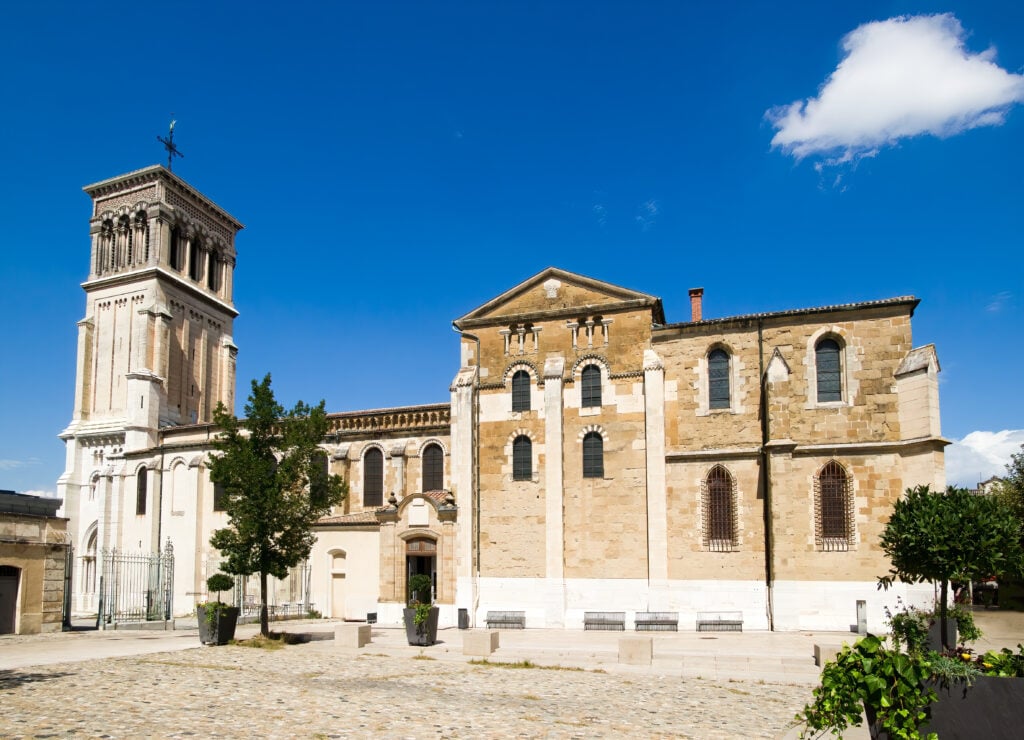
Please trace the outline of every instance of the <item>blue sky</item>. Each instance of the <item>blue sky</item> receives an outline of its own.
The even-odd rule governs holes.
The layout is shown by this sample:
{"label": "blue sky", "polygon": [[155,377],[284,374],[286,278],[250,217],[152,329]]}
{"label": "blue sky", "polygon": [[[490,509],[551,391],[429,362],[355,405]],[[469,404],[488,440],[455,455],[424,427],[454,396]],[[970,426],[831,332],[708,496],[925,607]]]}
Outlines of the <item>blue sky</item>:
{"label": "blue sky", "polygon": [[281,402],[326,400],[329,411],[445,401],[459,361],[452,320],[550,264],[663,297],[669,322],[688,319],[687,288],[704,286],[706,318],[914,294],[923,300],[914,319],[914,343],[938,345],[944,436],[960,441],[947,456],[951,481],[970,483],[997,472],[1024,440],[1022,222],[1024,191],[1024,4],[1017,2],[689,3],[304,3],[153,4],[11,3],[0,28],[2,266],[0,288],[5,350],[0,375],[0,488],[52,492],[64,465],[60,433],[72,415],[76,322],[83,317],[89,248],[87,184],[165,160],[156,136],[165,134],[173,113],[181,152],[174,171],[242,221],[235,284],[239,395],[245,397],[249,380],[270,371]]}

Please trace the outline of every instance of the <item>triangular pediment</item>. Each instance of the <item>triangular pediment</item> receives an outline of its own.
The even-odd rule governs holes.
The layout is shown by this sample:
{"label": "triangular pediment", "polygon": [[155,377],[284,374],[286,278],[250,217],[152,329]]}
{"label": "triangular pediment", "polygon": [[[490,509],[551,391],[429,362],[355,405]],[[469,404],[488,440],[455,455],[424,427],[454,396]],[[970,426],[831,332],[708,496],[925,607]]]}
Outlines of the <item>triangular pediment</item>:
{"label": "triangular pediment", "polygon": [[585,310],[589,313],[618,311],[633,308],[649,308],[652,312],[652,322],[664,323],[662,301],[657,297],[553,267],[549,267],[456,320],[454,325],[461,329],[499,323],[515,318],[519,319],[566,315]]}

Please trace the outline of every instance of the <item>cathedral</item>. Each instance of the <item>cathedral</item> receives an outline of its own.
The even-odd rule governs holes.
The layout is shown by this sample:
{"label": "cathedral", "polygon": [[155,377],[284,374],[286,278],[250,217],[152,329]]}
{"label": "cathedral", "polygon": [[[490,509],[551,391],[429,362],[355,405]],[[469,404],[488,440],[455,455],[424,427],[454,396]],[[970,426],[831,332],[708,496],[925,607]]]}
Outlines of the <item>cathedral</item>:
{"label": "cathedral", "polygon": [[[301,574],[304,601],[329,617],[399,625],[410,575],[430,575],[442,626],[483,625],[490,610],[522,611],[526,627],[583,628],[585,611],[624,611],[629,630],[638,612],[675,611],[681,630],[694,630],[701,614],[731,612],[750,630],[849,630],[863,608],[870,630],[882,631],[885,606],[931,598],[931,586],[875,588],[888,563],[877,542],[895,501],[911,485],[945,486],[935,348],[913,345],[910,323],[919,300],[909,297],[717,318],[702,316],[702,288],[690,290],[690,316],[670,322],[658,297],[551,266],[453,321],[459,335],[448,403],[330,414],[331,430],[322,443],[331,471],[348,481],[349,497],[316,525],[317,542]],[[74,545],[73,610],[96,614],[111,553],[157,554],[173,548],[172,616],[190,614],[220,562],[209,535],[228,522],[219,493],[209,477],[213,408],[236,404],[233,279],[240,222],[166,168],[155,166],[89,185],[91,250],[84,317],[78,324],[75,398],[71,422],[64,431],[67,466],[58,484]]]}

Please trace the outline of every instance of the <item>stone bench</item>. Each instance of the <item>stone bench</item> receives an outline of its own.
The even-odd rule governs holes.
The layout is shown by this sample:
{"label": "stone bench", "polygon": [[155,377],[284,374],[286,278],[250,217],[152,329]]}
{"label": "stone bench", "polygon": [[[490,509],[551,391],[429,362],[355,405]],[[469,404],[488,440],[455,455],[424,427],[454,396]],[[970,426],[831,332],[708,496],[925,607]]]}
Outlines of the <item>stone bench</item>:
{"label": "stone bench", "polygon": [[624,631],[625,627],[625,612],[584,612],[584,630],[601,630]]}
{"label": "stone bench", "polygon": [[715,631],[742,631],[742,611],[719,611],[717,612],[698,612],[696,622],[697,632]]}
{"label": "stone bench", "polygon": [[635,631],[678,631],[678,612],[637,612],[635,619]]}
{"label": "stone bench", "polygon": [[498,628],[513,629],[525,629],[525,611],[487,611],[486,624],[488,629]]}
{"label": "stone bench", "polygon": [[371,626],[367,624],[340,624],[335,627],[335,645],[340,647],[357,648],[361,648],[371,642]]}

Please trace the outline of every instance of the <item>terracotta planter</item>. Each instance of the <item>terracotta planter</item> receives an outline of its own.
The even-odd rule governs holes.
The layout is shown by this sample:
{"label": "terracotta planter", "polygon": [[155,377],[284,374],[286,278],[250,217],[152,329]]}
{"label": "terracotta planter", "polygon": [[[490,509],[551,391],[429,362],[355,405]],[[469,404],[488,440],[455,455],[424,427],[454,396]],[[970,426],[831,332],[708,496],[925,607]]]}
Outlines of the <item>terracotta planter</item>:
{"label": "terracotta planter", "polygon": [[438,607],[430,607],[427,620],[419,625],[415,625],[416,608],[404,608],[403,615],[409,645],[422,646],[430,646],[436,642],[436,637],[439,611]]}
{"label": "terracotta planter", "polygon": [[224,645],[234,638],[239,611],[238,607],[220,607],[215,618],[207,620],[207,606],[196,606],[200,642],[205,645]]}

